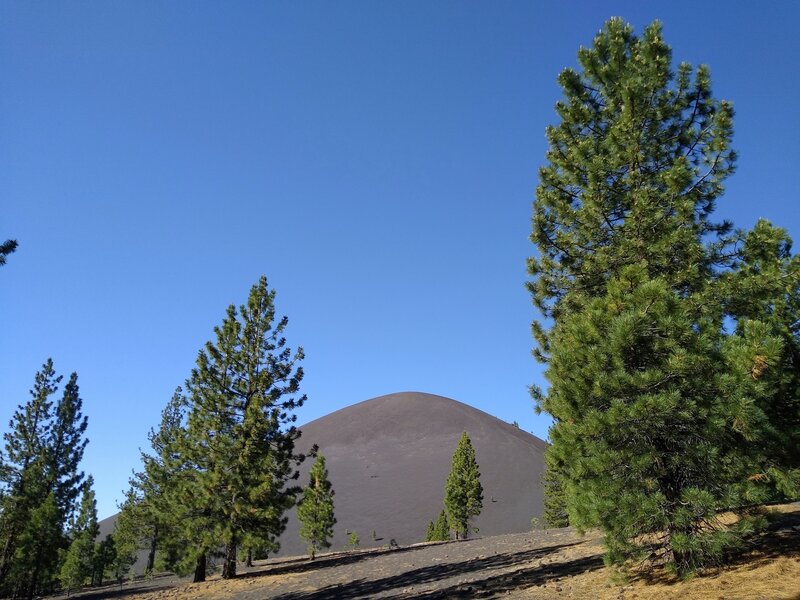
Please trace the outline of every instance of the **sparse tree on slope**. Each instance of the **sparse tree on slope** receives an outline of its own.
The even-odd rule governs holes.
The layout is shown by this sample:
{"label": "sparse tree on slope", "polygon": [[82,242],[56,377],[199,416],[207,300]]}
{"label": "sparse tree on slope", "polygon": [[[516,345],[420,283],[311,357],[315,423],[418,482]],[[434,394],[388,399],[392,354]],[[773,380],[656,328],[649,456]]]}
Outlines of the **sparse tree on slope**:
{"label": "sparse tree on slope", "polygon": [[[548,129],[548,165],[542,168],[534,210],[532,238],[540,253],[529,261],[533,301],[553,327],[534,322],[537,358],[547,364],[548,394],[533,389],[538,406],[555,417],[549,461],[565,489],[570,523],[580,528],[599,526],[604,530],[611,563],[648,555],[662,558],[682,574],[719,559],[740,538],[736,530],[716,525],[716,511],[743,503],[744,480],[766,457],[758,449],[770,430],[769,401],[742,376],[742,364],[762,361],[766,371],[783,352],[772,331],[740,322],[735,336],[725,336],[725,316],[738,319],[719,274],[741,268],[739,251],[731,244],[730,223],[714,223],[710,218],[726,177],[734,171],[735,154],[730,148],[733,112],[730,104],[712,99],[708,69],[681,64],[673,74],[670,49],[663,40],[659,23],[648,26],[640,39],[620,19],[612,19],[595,38],[593,47],[579,50],[581,73],[568,68],[558,77],[566,98],[556,105],[562,122]],[[642,539],[658,539],[652,546],[642,546]],[[737,355],[744,346],[761,350]],[[786,409],[785,397],[776,403]]]}
{"label": "sparse tree on slope", "polygon": [[231,304],[221,325],[215,328],[216,342],[208,342],[199,354],[196,367],[187,383],[189,409],[187,430],[180,449],[181,458],[193,467],[182,480],[182,498],[193,519],[203,519],[205,526],[190,532],[196,547],[210,550],[224,544],[223,578],[235,577],[237,548],[247,535],[250,544],[257,535],[265,544],[274,544],[286,525],[285,513],[293,504],[299,488],[286,486],[297,475],[296,466],[302,457],[294,452],[294,443],[299,434],[293,423],[297,417],[292,412],[305,401],[305,396],[296,397],[304,373],[298,363],[304,358],[302,348],[293,353],[282,336],[288,322],[286,316],[275,322],[274,292],[268,289],[266,277],[252,287],[247,303],[238,309]]}
{"label": "sparse tree on slope", "polygon": [[450,539],[450,528],[448,523],[446,511],[443,509],[435,521],[429,522],[426,538],[426,541],[446,541]]}
{"label": "sparse tree on slope", "polygon": [[316,459],[309,473],[309,485],[303,489],[302,497],[297,507],[297,516],[301,525],[300,534],[309,544],[309,551],[312,561],[317,552],[330,547],[335,523],[333,498],[334,492],[329,480],[324,457],[321,453],[317,453]]}
{"label": "sparse tree on slope", "polygon": [[469,520],[479,515],[482,509],[483,489],[480,480],[479,468],[475,458],[475,452],[467,433],[463,431],[452,459],[451,470],[446,481],[444,502],[449,526],[455,533],[456,539],[468,537],[470,531]]}

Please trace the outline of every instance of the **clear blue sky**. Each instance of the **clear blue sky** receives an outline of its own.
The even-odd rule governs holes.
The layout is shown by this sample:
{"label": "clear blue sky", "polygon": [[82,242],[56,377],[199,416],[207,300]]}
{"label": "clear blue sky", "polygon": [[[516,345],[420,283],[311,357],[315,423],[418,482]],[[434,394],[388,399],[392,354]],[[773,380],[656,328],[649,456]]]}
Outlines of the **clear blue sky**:
{"label": "clear blue sky", "polygon": [[427,391],[458,399],[545,437],[549,419],[534,415],[526,386],[543,378],[530,353],[529,323],[535,315],[524,287],[531,205],[546,147],[544,127],[555,122],[556,78],[611,15],[620,15],[640,29],[659,17],[676,59],[710,64],[716,96],[734,101],[739,164],[717,213],[747,227],[762,215],[784,226],[800,241],[799,12],[797,3],[605,2],[189,2],[3,2],[0,6],[0,240],[17,237],[21,246],[0,271],[0,417],[3,427],[16,405],[26,401],[36,370],[50,356],[61,374],[77,370],[90,430],[84,468],[95,476],[100,517],[112,514],[148,433],[175,387],[182,384],[229,303],[241,303],[262,272],[277,291],[278,311],[289,316],[288,343],[305,347],[307,405],[298,414],[301,423],[376,395],[407,390]]}

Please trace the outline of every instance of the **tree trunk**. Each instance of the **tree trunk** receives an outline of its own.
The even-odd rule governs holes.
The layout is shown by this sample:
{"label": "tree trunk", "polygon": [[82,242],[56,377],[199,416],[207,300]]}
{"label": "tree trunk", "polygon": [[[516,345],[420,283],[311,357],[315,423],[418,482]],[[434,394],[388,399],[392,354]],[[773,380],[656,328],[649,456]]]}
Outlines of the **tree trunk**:
{"label": "tree trunk", "polygon": [[205,581],[206,569],[206,555],[204,551],[197,559],[193,582],[201,582]]}
{"label": "tree trunk", "polygon": [[223,564],[222,577],[224,579],[234,578],[236,575],[236,559],[237,545],[235,540],[230,540],[226,546],[226,550]]}
{"label": "tree trunk", "polygon": [[152,537],[147,560],[145,571],[146,574],[151,574],[154,568],[154,560],[156,551],[157,541],[157,530],[155,530]]}
{"label": "tree trunk", "polygon": [[10,567],[10,557],[12,553],[14,538],[14,531],[12,530],[6,539],[4,544],[2,553],[0,556],[0,586],[2,586]]}
{"label": "tree trunk", "polygon": [[248,567],[253,567],[253,554],[252,549],[248,549],[247,554],[247,556],[245,566]]}

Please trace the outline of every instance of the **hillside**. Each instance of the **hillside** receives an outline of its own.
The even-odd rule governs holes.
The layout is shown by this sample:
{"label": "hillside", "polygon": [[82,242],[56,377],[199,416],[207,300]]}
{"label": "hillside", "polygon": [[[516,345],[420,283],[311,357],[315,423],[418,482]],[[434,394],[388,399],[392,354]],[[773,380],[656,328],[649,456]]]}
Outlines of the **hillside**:
{"label": "hillside", "polygon": [[[485,497],[483,512],[474,522],[482,536],[528,531],[532,517],[542,513],[541,477],[545,442],[527,432],[463,403],[437,395],[415,392],[405,392],[382,396],[355,404],[300,426],[302,434],[296,448],[305,452],[315,443],[324,454],[335,493],[335,512],[337,519],[332,549],[342,549],[347,541],[347,530],[358,532],[362,547],[382,546],[392,539],[402,545],[423,541],[428,521],[435,518],[442,507],[444,485],[452,455],[462,432],[467,431],[473,444],[481,471]],[[305,545],[299,537],[297,520],[292,509],[286,531],[281,538],[281,557],[305,553]],[[115,515],[100,522],[101,537],[114,530]],[[311,461],[307,460],[301,467],[300,483],[305,486]],[[140,552],[140,564],[146,552]]]}
{"label": "hillside", "polygon": [[[383,545],[394,539],[402,545],[423,541],[428,521],[435,518],[442,507],[444,487],[452,456],[462,432],[467,431],[475,449],[485,495],[483,513],[474,521],[482,536],[527,531],[532,517],[542,514],[541,476],[546,443],[525,431],[460,402],[432,394],[406,392],[382,396],[347,407],[302,426],[301,450],[317,444],[325,456],[335,494],[335,512],[337,519],[333,549],[342,548],[347,542],[346,530],[358,532],[363,546]],[[298,537],[298,526],[292,511],[287,529],[281,539],[281,556],[302,553],[305,547]],[[307,483],[308,462],[303,466],[300,483]],[[378,539],[372,540],[373,529]]]}
{"label": "hillside", "polygon": [[579,538],[570,528],[501,535],[458,542],[423,544],[393,550],[365,550],[321,555],[312,562],[305,557],[261,560],[232,580],[220,580],[218,573],[207,582],[195,584],[168,575],[72,595],[87,600],[106,598],[125,598],[131,600],[191,600],[225,598],[232,600],[306,600],[388,598],[395,600],[504,597],[526,599],[570,598],[576,600],[670,600],[677,597],[698,600],[800,600],[800,503],[770,508],[772,524],[767,531],[748,540],[743,552],[724,567],[706,570],[690,580],[680,581],[658,569],[649,577],[635,575],[621,584],[603,564],[600,537],[595,531]]}

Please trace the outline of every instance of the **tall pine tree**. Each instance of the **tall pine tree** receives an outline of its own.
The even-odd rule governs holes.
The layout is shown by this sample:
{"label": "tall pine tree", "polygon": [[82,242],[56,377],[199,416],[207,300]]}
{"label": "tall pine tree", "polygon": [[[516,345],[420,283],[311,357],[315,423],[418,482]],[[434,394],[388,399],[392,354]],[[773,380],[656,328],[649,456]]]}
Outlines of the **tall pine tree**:
{"label": "tall pine tree", "polygon": [[[533,326],[537,358],[548,365],[549,391],[532,390],[539,407],[554,416],[549,460],[565,491],[570,523],[582,528],[600,525],[605,533],[611,563],[647,555],[662,559],[682,574],[719,559],[740,537],[715,519],[718,509],[741,505],[748,473],[766,460],[763,452],[752,451],[769,432],[768,403],[742,374],[743,365],[761,364],[759,379],[780,358],[781,346],[767,329],[740,321],[735,336],[726,336],[726,317],[738,318],[721,274],[741,271],[742,259],[730,235],[731,225],[710,220],[725,178],[734,171],[735,154],[730,148],[733,108],[712,98],[708,68],[681,64],[673,73],[670,53],[656,21],[639,38],[620,19],[613,19],[578,56],[582,71],[567,69],[558,77],[566,98],[556,105],[562,122],[548,129],[548,164],[540,170],[531,238],[540,253],[529,260],[530,292],[544,319]],[[775,403],[786,408],[786,395]]]}
{"label": "tall pine tree", "polygon": [[187,533],[194,538],[194,546],[208,550],[224,546],[223,577],[235,577],[238,545],[246,538],[250,546],[256,537],[266,545],[275,545],[286,524],[285,512],[293,505],[299,488],[287,484],[298,477],[296,466],[303,457],[295,453],[294,444],[300,433],[293,424],[296,418],[292,411],[304,403],[305,396],[297,396],[304,371],[299,365],[304,355],[301,347],[294,353],[287,345],[283,334],[288,322],[287,317],[275,320],[274,291],[268,288],[265,276],[252,288],[247,303],[237,309],[231,305],[222,324],[214,329],[216,341],[207,343],[200,353],[187,385],[189,408],[187,429],[180,450],[184,461],[192,466],[181,479],[182,500],[194,523],[203,522],[203,527]]}
{"label": "tall pine tree", "polygon": [[444,503],[447,515],[447,522],[456,535],[456,539],[468,537],[471,530],[470,525],[470,520],[479,515],[482,509],[483,489],[480,480],[479,466],[476,461],[475,452],[467,433],[463,432],[453,456],[451,465],[451,469],[446,482]]}
{"label": "tall pine tree", "polygon": [[57,576],[59,551],[67,548],[66,526],[74,513],[76,499],[82,488],[84,475],[78,468],[88,441],[84,437],[88,419],[81,414],[82,404],[75,372],[71,375],[61,397],[55,405],[52,398],[62,379],[54,370],[52,360],[48,359],[36,376],[30,400],[15,412],[4,435],[5,451],[1,461],[0,480],[0,594],[27,597],[52,590]]}
{"label": "tall pine tree", "polygon": [[118,537],[125,540],[123,545],[134,546],[137,550],[145,547],[148,551],[145,572],[150,574],[155,567],[156,551],[161,551],[161,567],[176,571],[183,571],[179,564],[182,557],[181,547],[187,545],[180,521],[182,515],[176,513],[176,507],[171,504],[170,490],[178,476],[177,470],[181,468],[178,443],[184,432],[185,409],[186,401],[179,387],[162,412],[158,430],[151,430],[148,435],[152,453],[141,452],[143,470],[134,473],[117,521]]}
{"label": "tall pine tree", "polygon": [[324,456],[318,452],[309,474],[309,484],[303,490],[302,496],[297,507],[297,517],[301,525],[300,536],[308,541],[310,557],[312,561],[319,550],[330,548],[335,523],[333,498],[334,494],[331,483],[328,479],[328,474]]}

